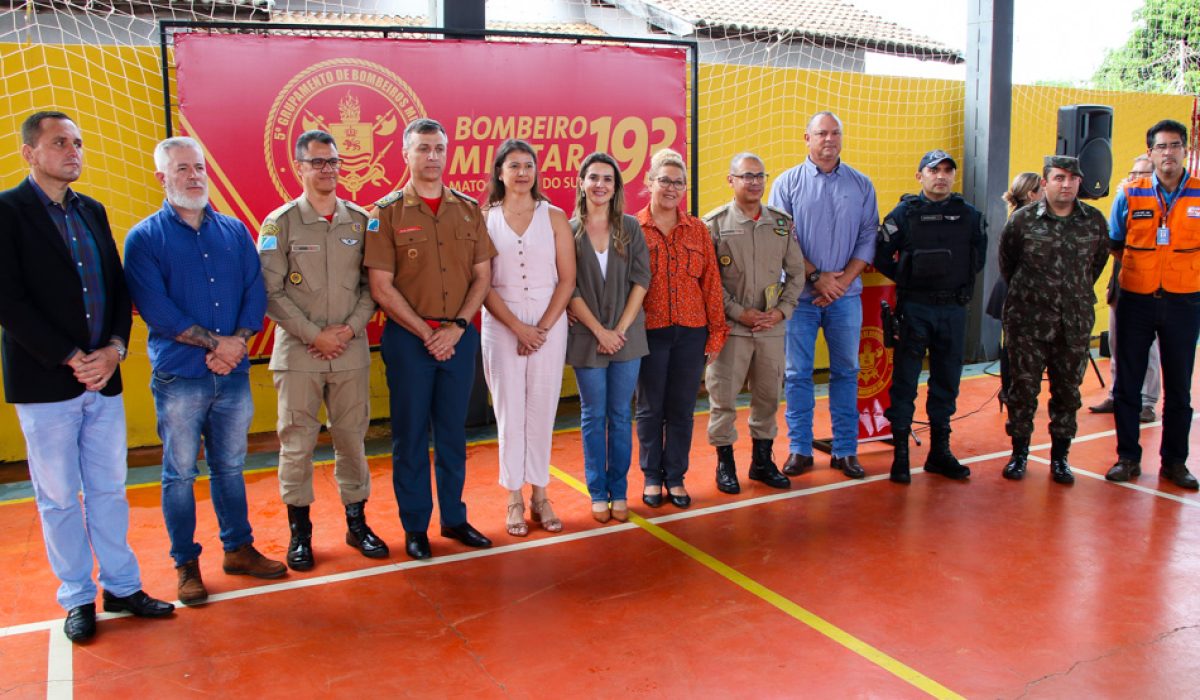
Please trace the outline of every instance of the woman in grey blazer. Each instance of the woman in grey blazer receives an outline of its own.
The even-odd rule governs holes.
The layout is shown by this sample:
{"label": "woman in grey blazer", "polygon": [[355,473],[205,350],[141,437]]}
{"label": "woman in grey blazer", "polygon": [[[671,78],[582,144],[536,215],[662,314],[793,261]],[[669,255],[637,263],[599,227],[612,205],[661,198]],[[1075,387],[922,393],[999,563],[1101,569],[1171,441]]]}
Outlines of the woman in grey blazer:
{"label": "woman in grey blazer", "polygon": [[569,330],[566,362],[574,368],[581,402],[581,420],[586,479],[593,506],[593,517],[602,524],[611,518],[624,522],[630,517],[626,497],[627,477],[632,451],[632,424],[631,401],[638,377],[642,357],[648,353],[642,302],[650,283],[649,257],[641,228],[635,217],[624,215],[623,185],[618,164],[608,153],[593,153],[582,161],[572,223],[576,249],[576,290],[569,307],[578,321]]}

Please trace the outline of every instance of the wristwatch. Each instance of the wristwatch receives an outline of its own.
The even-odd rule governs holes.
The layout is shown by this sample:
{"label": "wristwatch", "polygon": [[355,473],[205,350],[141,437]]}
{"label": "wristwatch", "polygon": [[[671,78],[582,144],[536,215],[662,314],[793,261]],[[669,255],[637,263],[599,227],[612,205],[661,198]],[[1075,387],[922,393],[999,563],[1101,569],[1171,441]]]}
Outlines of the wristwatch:
{"label": "wristwatch", "polygon": [[127,347],[119,340],[114,338],[110,341],[110,345],[117,349],[119,362],[123,362],[127,356]]}
{"label": "wristwatch", "polygon": [[808,283],[813,284],[818,282],[822,273],[819,269],[815,269],[814,271],[807,275],[807,279]]}
{"label": "wristwatch", "polygon": [[449,323],[457,326],[460,330],[465,330],[469,324],[467,320],[460,317],[449,319]]}

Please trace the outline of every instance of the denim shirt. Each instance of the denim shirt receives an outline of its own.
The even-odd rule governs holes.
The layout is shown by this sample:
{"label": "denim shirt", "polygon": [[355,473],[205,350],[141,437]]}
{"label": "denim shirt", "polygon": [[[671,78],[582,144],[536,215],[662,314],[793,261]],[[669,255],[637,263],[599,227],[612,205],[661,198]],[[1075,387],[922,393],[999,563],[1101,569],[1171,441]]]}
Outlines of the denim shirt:
{"label": "denim shirt", "polygon": [[[879,223],[879,217],[875,190],[869,178],[840,161],[830,173],[823,173],[809,158],[802,163],[784,172],[773,185],[768,200],[768,205],[785,211],[793,217],[796,235],[805,259],[822,271],[844,270],[852,258],[870,264],[874,259],[874,252]],[[863,283],[859,275],[846,292],[846,296],[860,295]],[[811,284],[806,284],[800,299],[810,299],[814,296]]]}
{"label": "denim shirt", "polygon": [[[261,331],[266,307],[266,294],[257,252],[253,241],[243,222],[207,207],[199,230],[194,229],[183,220],[169,203],[165,202],[160,210],[135,226],[127,236],[125,248],[125,274],[135,307],[149,328],[148,350],[152,367],[155,371],[191,378],[206,377],[210,372],[205,363],[206,349],[178,342],[175,338],[190,327],[198,325],[217,335],[231,336],[238,328]],[[249,372],[249,358],[244,358],[234,371],[240,373]]]}

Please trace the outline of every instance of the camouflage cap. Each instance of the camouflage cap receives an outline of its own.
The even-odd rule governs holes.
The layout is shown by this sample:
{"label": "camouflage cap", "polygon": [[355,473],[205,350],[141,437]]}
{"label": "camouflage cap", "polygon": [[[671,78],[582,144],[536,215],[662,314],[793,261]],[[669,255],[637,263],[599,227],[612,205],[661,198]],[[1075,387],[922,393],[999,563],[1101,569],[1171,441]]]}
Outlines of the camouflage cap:
{"label": "camouflage cap", "polygon": [[1080,177],[1084,176],[1079,164],[1078,158],[1064,155],[1044,156],[1044,168],[1056,168],[1064,170]]}

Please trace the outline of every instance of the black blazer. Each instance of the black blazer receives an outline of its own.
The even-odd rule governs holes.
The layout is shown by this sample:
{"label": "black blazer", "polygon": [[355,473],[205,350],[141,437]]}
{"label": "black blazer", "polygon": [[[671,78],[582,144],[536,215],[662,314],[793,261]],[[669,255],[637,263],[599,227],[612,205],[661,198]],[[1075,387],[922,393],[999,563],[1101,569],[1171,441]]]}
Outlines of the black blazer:
{"label": "black blazer", "polygon": [[[82,394],[86,387],[75,379],[73,371],[63,363],[72,349],[90,350],[81,280],[65,242],[28,179],[12,189],[0,193],[0,354],[3,370],[5,398],[8,403],[43,403],[69,400]],[[95,237],[101,258],[107,299],[103,338],[119,337],[128,346],[131,324],[131,304],[118,254],[104,207],[95,200],[80,194],[82,215]],[[101,393],[107,396],[120,395],[122,388],[119,368]]]}

